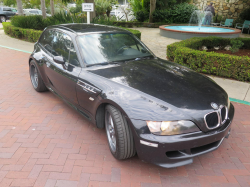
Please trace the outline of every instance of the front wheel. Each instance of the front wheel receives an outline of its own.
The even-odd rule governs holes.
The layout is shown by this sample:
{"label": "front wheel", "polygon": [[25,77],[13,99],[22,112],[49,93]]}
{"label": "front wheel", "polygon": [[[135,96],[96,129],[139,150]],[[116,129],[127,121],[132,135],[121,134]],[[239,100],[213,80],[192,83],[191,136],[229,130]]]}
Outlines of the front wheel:
{"label": "front wheel", "polygon": [[4,22],[6,22],[6,17],[4,16],[0,16],[0,19],[1,23]]}
{"label": "front wheel", "polygon": [[105,125],[106,133],[111,153],[115,158],[120,160],[129,158],[135,155],[136,152],[133,138],[131,130],[127,123],[126,119],[125,118],[120,111],[113,106],[111,105],[107,105],[105,109]]}

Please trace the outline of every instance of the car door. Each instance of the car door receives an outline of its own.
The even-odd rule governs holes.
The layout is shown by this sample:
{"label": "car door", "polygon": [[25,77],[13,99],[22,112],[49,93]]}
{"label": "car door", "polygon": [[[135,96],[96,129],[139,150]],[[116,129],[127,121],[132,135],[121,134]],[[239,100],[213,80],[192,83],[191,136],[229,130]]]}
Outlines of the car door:
{"label": "car door", "polygon": [[3,11],[6,16],[7,20],[8,19],[14,15],[14,14],[11,10],[11,8],[5,7],[3,7]]}
{"label": "car door", "polygon": [[[78,76],[81,70],[81,68],[77,56],[74,56],[75,48],[70,36],[62,32],[55,30],[51,30],[53,36],[51,40],[51,45],[45,45],[45,49],[51,52],[49,53],[43,52],[44,59],[46,65],[44,68],[45,73],[47,77],[48,81],[52,87],[53,90],[57,92],[61,96],[69,101],[74,104],[78,104],[75,87],[78,80]],[[60,56],[64,58],[65,64],[58,64],[52,59],[56,56]],[[72,59],[73,55],[75,59]]]}

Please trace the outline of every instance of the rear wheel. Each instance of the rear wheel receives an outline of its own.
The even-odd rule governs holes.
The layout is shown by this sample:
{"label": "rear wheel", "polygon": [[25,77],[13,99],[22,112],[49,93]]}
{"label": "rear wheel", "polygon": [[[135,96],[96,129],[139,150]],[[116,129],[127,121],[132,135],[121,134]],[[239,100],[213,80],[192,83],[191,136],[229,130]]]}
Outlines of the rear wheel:
{"label": "rear wheel", "polygon": [[36,65],[34,61],[32,60],[30,63],[30,69],[29,67],[30,75],[31,82],[32,84],[34,89],[38,92],[43,92],[47,90],[47,89],[39,73]]}
{"label": "rear wheel", "polygon": [[109,145],[112,155],[117,159],[126,159],[131,157],[135,155],[136,152],[133,138],[131,130],[129,127],[125,118],[120,111],[113,106],[111,105],[107,105],[105,109],[105,127]]}
{"label": "rear wheel", "polygon": [[6,22],[6,17],[4,16],[0,16],[0,21],[2,22]]}

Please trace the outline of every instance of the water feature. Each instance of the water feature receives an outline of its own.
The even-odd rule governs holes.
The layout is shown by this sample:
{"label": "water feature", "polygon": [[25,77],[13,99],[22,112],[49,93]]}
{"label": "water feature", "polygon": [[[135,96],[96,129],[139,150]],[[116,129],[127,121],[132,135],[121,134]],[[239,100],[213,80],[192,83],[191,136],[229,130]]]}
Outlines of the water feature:
{"label": "water feature", "polygon": [[[160,26],[160,35],[170,38],[178,39],[182,40],[187,39],[193,37],[198,37],[217,36],[227,38],[234,38],[239,37],[239,35],[241,31],[237,29],[229,28],[212,27],[203,21],[207,20],[205,18],[207,14],[211,14],[211,12],[207,11],[199,10],[195,10],[192,14],[190,18],[189,24],[185,26],[184,25],[178,26]],[[212,16],[211,21],[212,23],[213,18]]]}
{"label": "water feature", "polygon": [[[203,22],[205,21],[205,17],[209,14],[211,14],[211,12],[210,11],[196,10],[192,13],[192,14],[189,21],[189,26],[194,25],[198,25],[198,26],[201,30],[201,27],[203,24],[206,25],[208,24]],[[213,15],[211,18],[211,22],[213,19]]]}

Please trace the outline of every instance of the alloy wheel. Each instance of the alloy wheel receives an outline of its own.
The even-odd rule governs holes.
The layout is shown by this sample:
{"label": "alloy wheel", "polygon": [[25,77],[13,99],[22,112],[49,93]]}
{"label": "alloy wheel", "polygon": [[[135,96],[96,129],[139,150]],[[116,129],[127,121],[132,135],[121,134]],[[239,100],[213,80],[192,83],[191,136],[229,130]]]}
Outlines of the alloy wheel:
{"label": "alloy wheel", "polygon": [[106,110],[105,124],[106,132],[108,140],[108,142],[113,153],[114,152],[115,154],[116,150],[116,135],[115,131],[114,124],[111,114],[107,111]]}
{"label": "alloy wheel", "polygon": [[32,64],[30,72],[31,80],[33,87],[36,88],[38,87],[38,73],[37,68],[33,65]]}

